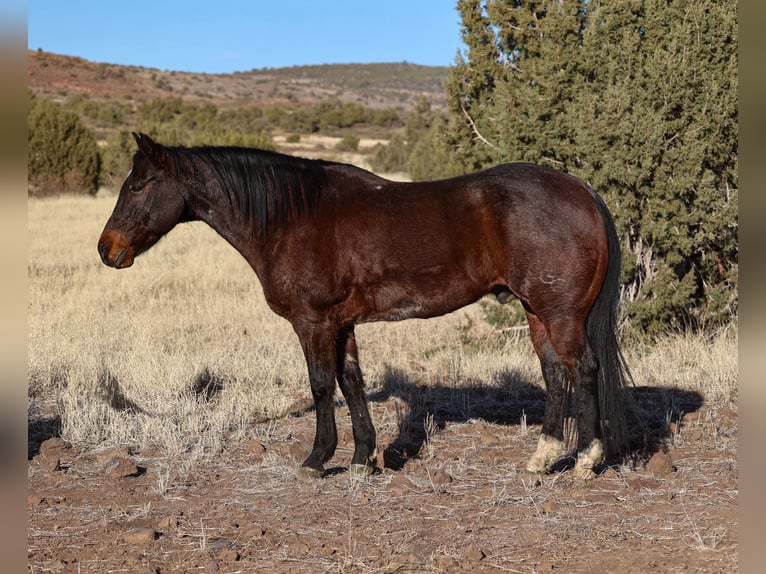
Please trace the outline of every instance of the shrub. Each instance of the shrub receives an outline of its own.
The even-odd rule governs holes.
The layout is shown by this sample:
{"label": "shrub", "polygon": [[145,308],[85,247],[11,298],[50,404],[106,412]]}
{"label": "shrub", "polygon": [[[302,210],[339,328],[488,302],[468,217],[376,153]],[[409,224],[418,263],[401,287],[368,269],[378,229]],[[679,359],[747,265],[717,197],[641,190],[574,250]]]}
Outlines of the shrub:
{"label": "shrub", "polygon": [[398,135],[394,135],[388,144],[378,144],[374,146],[370,162],[371,168],[377,172],[401,172],[407,170],[408,152],[407,146],[402,138]]}
{"label": "shrub", "polygon": [[344,136],[338,143],[335,148],[342,151],[357,151],[359,146],[360,140],[358,137],[349,134]]}
{"label": "shrub", "polygon": [[64,110],[61,106],[47,99],[34,96],[30,91],[28,102],[28,164],[29,194],[39,196],[60,193],[86,193],[95,194],[98,188],[101,163],[98,147],[94,137],[75,113]]}

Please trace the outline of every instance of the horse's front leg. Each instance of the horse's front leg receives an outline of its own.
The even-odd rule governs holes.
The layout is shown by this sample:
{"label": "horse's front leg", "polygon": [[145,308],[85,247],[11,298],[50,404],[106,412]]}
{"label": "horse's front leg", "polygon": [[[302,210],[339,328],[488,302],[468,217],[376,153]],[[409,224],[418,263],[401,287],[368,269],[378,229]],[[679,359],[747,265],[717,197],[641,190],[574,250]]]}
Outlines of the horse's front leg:
{"label": "horse's front leg", "polygon": [[359,364],[358,353],[353,326],[341,331],[337,346],[337,379],[348,406],[352,421],[355,448],[349,471],[350,475],[356,477],[364,477],[372,473],[374,469],[374,459],[376,455],[376,434],[369,412],[364,391],[364,382]]}
{"label": "horse's front leg", "polygon": [[337,433],[334,416],[334,400],[336,369],[336,343],[339,330],[332,325],[323,323],[304,323],[299,325],[293,325],[301,344],[307,364],[311,389],[316,411],[316,431],[312,451],[297,472],[296,476],[300,481],[323,477],[325,463],[333,456],[337,445]]}

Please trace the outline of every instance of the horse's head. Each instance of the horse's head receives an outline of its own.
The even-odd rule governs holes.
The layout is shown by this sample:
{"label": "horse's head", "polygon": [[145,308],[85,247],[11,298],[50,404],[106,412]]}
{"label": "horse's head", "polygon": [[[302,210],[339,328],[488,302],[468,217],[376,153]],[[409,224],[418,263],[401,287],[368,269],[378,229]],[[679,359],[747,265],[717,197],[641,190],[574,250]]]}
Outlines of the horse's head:
{"label": "horse's head", "polygon": [[134,156],[132,168],[121,187],[115,208],[102,233],[98,243],[98,251],[104,264],[117,268],[129,267],[136,256],[152,247],[159,239],[183,219],[186,208],[183,185],[175,175],[167,149],[156,143],[148,135],[132,133],[138,145],[138,150]]}

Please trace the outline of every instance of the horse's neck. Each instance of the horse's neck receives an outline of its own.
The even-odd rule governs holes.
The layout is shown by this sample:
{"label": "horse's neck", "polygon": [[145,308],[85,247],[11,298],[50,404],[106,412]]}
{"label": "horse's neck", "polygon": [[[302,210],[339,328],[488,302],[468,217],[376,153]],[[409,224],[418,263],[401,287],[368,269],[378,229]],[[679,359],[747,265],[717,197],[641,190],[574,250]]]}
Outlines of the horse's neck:
{"label": "horse's neck", "polygon": [[255,265],[254,258],[257,239],[255,231],[252,227],[253,223],[244,221],[239,214],[235,203],[229,200],[224,191],[212,180],[206,178],[201,187],[194,192],[194,196],[192,200],[192,219],[202,221],[208,225],[219,235],[231,245],[253,266]]}

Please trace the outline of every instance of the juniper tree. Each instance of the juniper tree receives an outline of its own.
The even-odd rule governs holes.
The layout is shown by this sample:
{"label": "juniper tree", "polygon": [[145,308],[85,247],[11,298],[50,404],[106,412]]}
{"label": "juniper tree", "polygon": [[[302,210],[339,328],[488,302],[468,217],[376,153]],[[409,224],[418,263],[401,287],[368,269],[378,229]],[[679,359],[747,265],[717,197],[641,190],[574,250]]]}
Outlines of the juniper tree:
{"label": "juniper tree", "polygon": [[624,250],[625,309],[633,325],[647,331],[724,321],[737,312],[737,202],[738,108],[737,83],[737,3],[720,0],[542,0],[534,2],[516,0],[458,1],[467,51],[452,70],[447,92],[453,119],[451,142],[466,167],[473,169],[504,161],[521,160],[549,164],[587,180],[607,201],[618,224]]}

